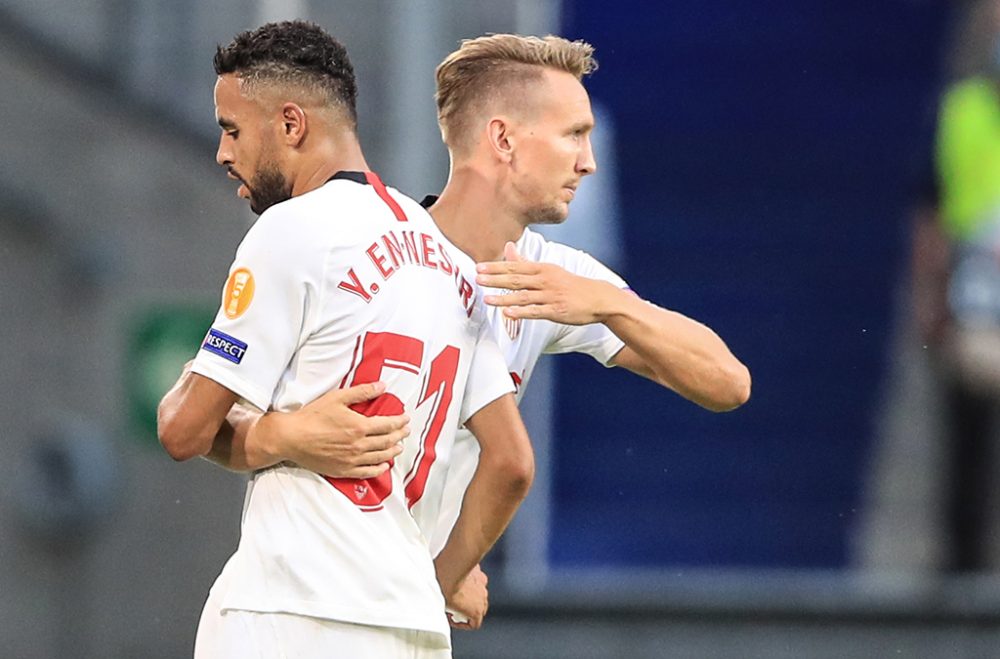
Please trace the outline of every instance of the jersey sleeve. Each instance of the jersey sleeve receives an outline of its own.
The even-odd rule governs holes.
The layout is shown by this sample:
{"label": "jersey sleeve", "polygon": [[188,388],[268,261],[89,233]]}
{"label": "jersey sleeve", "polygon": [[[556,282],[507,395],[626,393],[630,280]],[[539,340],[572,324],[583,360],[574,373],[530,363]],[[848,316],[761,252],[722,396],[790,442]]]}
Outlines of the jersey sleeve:
{"label": "jersey sleeve", "polygon": [[271,406],[274,392],[292,357],[307,332],[305,322],[320,290],[324,260],[315,245],[299,239],[295,230],[283,227],[282,217],[269,216],[265,213],[250,230],[239,247],[223,292],[222,304],[192,366],[192,371],[214,380],[264,411]]}
{"label": "jersey sleeve", "polygon": [[504,394],[514,392],[514,385],[503,356],[491,334],[488,322],[482,322],[473,354],[470,371],[462,401],[459,421],[462,425],[478,411]]}
{"label": "jersey sleeve", "polygon": [[[587,354],[603,365],[611,367],[610,360],[624,347],[624,343],[603,322],[577,326],[560,324],[554,338],[544,349],[545,354],[580,353]],[[609,282],[622,289],[629,289],[627,283],[619,276],[587,253],[577,250],[568,250],[561,264],[566,270],[580,276]]]}

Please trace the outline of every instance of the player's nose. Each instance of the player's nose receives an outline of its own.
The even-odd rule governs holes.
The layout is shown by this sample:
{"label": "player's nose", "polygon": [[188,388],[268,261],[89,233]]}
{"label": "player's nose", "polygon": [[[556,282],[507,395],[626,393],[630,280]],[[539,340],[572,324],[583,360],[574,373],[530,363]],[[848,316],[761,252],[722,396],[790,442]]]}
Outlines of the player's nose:
{"label": "player's nose", "polygon": [[224,137],[220,139],[220,140],[216,155],[216,162],[222,166],[228,166],[233,164],[234,158],[231,149],[226,144]]}
{"label": "player's nose", "polygon": [[596,159],[593,152],[592,144],[588,135],[582,147],[577,163],[577,172],[582,175],[587,175],[595,173],[597,169]]}

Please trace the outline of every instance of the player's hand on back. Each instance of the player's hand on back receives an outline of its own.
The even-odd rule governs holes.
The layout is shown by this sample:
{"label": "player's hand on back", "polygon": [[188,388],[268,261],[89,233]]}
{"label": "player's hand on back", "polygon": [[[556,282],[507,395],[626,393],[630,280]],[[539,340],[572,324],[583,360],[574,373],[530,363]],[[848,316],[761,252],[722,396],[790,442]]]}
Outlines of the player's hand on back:
{"label": "player's hand on back", "polygon": [[603,321],[610,310],[613,296],[621,292],[608,282],[592,279],[570,273],[558,265],[523,260],[517,252],[515,244],[508,241],[504,251],[505,261],[485,262],[477,265],[477,282],[484,286],[505,289],[511,292],[501,295],[485,295],[484,302],[492,306],[501,307],[505,316],[512,319],[544,319],[570,325],[584,325]]}
{"label": "player's hand on back", "polygon": [[314,472],[338,478],[373,478],[385,472],[390,466],[389,462],[402,452],[402,441],[410,432],[408,416],[366,416],[351,409],[350,406],[377,398],[385,391],[384,383],[376,382],[330,391],[295,412],[265,415],[256,432],[268,432],[275,453],[284,459]]}
{"label": "player's hand on back", "polygon": [[473,569],[459,585],[457,591],[450,596],[446,595],[446,604],[449,622],[453,628],[467,630],[480,628],[488,609],[488,578],[478,564]]}

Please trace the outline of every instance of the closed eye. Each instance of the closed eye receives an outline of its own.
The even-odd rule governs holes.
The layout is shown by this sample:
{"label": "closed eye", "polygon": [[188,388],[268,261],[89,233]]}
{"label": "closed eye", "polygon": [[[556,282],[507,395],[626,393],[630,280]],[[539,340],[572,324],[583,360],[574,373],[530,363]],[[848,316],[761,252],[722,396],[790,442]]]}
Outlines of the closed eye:
{"label": "closed eye", "polygon": [[234,122],[225,118],[218,118],[218,125],[222,128],[224,136],[234,138],[238,137],[239,131]]}

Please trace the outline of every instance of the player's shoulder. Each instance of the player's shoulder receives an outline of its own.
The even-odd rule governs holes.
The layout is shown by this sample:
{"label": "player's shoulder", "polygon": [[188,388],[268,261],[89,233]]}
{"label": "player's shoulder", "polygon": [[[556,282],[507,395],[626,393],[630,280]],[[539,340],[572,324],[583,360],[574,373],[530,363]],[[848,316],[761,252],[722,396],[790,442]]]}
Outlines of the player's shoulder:
{"label": "player's shoulder", "polygon": [[517,243],[519,254],[527,260],[557,265],[567,271],[588,278],[608,281],[620,287],[627,287],[625,280],[617,273],[585,251],[557,242],[549,240],[540,234],[526,228],[524,233]]}
{"label": "player's shoulder", "polygon": [[318,189],[290,200],[298,203],[289,207],[289,211],[301,214],[308,217],[320,216],[328,220],[335,220],[342,217],[354,218],[367,213],[384,208],[385,204],[376,194],[372,194],[372,188],[370,184],[359,179],[343,177],[331,179]]}
{"label": "player's shoulder", "polygon": [[556,264],[568,270],[574,271],[583,268],[588,269],[594,265],[602,265],[599,261],[585,251],[548,239],[527,227],[517,244],[519,255],[528,260]]}
{"label": "player's shoulder", "polygon": [[455,245],[451,241],[437,225],[429,211],[429,204],[420,202],[390,187],[409,220],[413,223],[415,228],[432,235],[441,248],[445,249],[454,264],[460,267],[462,271],[467,273],[475,271],[475,263],[472,258]]}
{"label": "player's shoulder", "polygon": [[314,213],[310,212],[310,207],[302,197],[295,197],[269,207],[257,218],[244,239],[244,243],[258,243],[267,249],[280,251],[284,248],[297,249],[310,245],[315,245],[316,237],[311,225]]}
{"label": "player's shoulder", "polygon": [[330,199],[325,193],[329,184],[308,193],[295,196],[269,207],[259,217],[253,228],[262,230],[277,231],[312,222],[327,209]]}
{"label": "player's shoulder", "polygon": [[411,197],[400,191],[394,188],[390,188],[393,194],[393,198],[397,201],[408,221],[412,222],[421,229],[445,241],[450,247],[451,243],[444,236],[443,232],[439,229],[428,209]]}
{"label": "player's shoulder", "polygon": [[296,196],[271,206],[261,213],[247,233],[241,245],[241,250],[271,253],[271,259],[300,265],[322,263],[322,259],[329,251],[350,240],[353,228],[360,223],[343,220],[355,216],[349,201],[353,196],[349,190],[331,191],[332,182],[313,191]]}
{"label": "player's shoulder", "polygon": [[369,184],[354,178],[334,178],[312,191],[290,198],[267,209],[257,220],[254,229],[284,243],[307,243],[314,247],[328,247],[352,243],[367,233],[371,228],[371,222],[359,220],[386,212],[386,203],[375,194]]}

